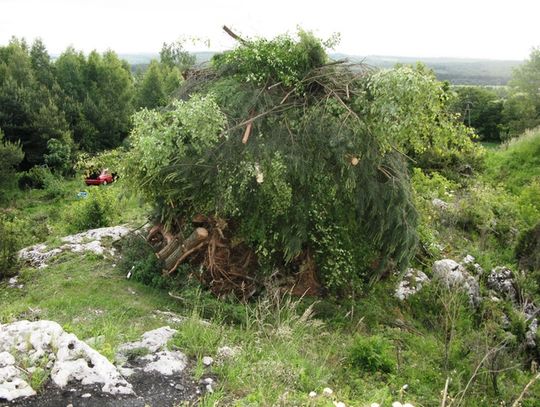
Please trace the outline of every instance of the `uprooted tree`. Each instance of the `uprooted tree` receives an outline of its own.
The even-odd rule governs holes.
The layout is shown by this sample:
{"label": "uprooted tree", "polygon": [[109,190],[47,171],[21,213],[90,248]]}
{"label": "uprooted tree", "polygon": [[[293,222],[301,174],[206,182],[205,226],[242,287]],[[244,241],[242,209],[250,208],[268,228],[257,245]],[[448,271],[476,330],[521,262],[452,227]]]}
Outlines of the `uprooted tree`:
{"label": "uprooted tree", "polygon": [[321,289],[340,290],[375,278],[390,267],[405,268],[415,253],[417,215],[411,199],[409,172],[413,160],[429,166],[459,166],[461,153],[474,150],[468,132],[447,110],[448,91],[425,68],[400,67],[393,70],[374,71],[362,65],[330,60],[325,51],[328,44],[301,30],[297,37],[281,36],[274,39],[241,40],[235,49],[216,56],[207,67],[192,71],[178,92],[178,100],[162,110],[142,110],[135,115],[130,151],[126,160],[126,177],[155,208],[155,224],[147,238],[165,264],[163,274],[172,275],[181,263],[189,262],[196,277],[218,295],[233,292],[243,299],[252,296],[270,276],[295,286],[295,292],[317,294]]}

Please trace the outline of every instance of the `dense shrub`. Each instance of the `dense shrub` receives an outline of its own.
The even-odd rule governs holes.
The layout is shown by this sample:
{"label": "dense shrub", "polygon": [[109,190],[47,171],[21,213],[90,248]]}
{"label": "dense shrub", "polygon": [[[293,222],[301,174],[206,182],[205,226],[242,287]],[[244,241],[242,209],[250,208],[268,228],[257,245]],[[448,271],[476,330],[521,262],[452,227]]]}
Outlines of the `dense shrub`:
{"label": "dense shrub", "polygon": [[468,232],[475,232],[484,237],[491,235],[495,236],[500,243],[507,243],[515,240],[522,225],[519,209],[515,198],[502,189],[479,183],[473,185],[462,191],[460,196],[452,210],[454,220],[459,227]]}
{"label": "dense shrub", "polygon": [[365,372],[376,372],[389,373],[393,371],[396,363],[394,359],[392,345],[388,340],[381,336],[376,335],[374,336],[358,336],[354,341],[350,349],[349,360],[352,366]]}
{"label": "dense shrub", "polygon": [[12,274],[17,263],[17,252],[19,248],[19,235],[20,231],[18,230],[16,222],[5,214],[0,213],[0,279],[12,275]]}
{"label": "dense shrub", "polygon": [[534,271],[532,270],[540,271],[540,222],[535,226],[525,231],[520,236],[516,248],[516,256],[520,269]]}
{"label": "dense shrub", "polygon": [[60,140],[55,138],[49,139],[47,143],[47,152],[44,156],[45,164],[54,171],[60,174],[66,175],[72,171],[72,150],[73,148],[70,134],[64,140]]}
{"label": "dense shrub", "polygon": [[115,196],[115,192],[105,187],[94,188],[89,192],[88,197],[75,202],[68,214],[67,213],[68,228],[70,232],[78,232],[101,227],[112,226],[119,216],[117,202],[118,197]]}
{"label": "dense shrub", "polygon": [[4,136],[2,131],[0,128],[0,189],[6,190],[14,184],[16,167],[18,166],[23,159],[24,155],[20,143],[11,143],[7,141],[4,141]]}
{"label": "dense shrub", "polygon": [[31,168],[31,169],[20,174],[18,183],[21,189],[43,189],[46,187],[47,179],[52,175],[49,169],[45,166],[35,166]]}
{"label": "dense shrub", "polygon": [[121,259],[118,265],[120,270],[126,275],[131,272],[131,278],[144,284],[160,288],[167,286],[167,281],[162,275],[163,264],[156,256],[151,247],[141,235],[137,234],[131,234],[122,241]]}

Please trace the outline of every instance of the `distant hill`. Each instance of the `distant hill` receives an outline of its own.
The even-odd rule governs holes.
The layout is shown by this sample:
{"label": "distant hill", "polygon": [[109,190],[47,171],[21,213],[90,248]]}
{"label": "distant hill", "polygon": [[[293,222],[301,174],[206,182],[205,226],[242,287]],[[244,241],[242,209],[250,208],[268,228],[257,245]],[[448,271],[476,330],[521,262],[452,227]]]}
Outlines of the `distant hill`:
{"label": "distant hill", "polygon": [[[363,62],[377,68],[390,68],[397,64],[414,64],[421,62],[433,69],[439,80],[445,80],[456,85],[477,85],[498,86],[507,85],[514,68],[520,65],[523,61],[505,60],[473,59],[455,58],[426,58],[383,56],[372,55],[368,56],[359,56],[336,53],[330,55],[334,59],[347,59],[353,62]],[[158,53],[133,53],[131,54],[118,54],[121,58],[126,60],[136,70],[142,69],[153,59],[159,58]],[[198,65],[209,61],[215,52],[211,51],[195,52]]]}
{"label": "distant hill", "polygon": [[382,56],[369,56],[365,57],[342,54],[333,54],[333,58],[346,58],[352,61],[358,62],[362,61],[369,65],[380,68],[388,68],[392,67],[396,64],[415,64],[420,61],[433,70],[439,80],[446,80],[453,84],[460,85],[489,85],[493,86],[506,85],[510,78],[514,68],[520,65],[523,61],[503,60],[473,59],[453,58],[426,58],[404,57]]}

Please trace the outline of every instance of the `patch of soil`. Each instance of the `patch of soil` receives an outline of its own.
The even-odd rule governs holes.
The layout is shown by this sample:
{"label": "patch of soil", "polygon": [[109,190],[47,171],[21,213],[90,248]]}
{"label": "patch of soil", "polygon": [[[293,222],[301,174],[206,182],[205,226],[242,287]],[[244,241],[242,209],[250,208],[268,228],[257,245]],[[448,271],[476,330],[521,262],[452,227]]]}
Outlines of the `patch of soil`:
{"label": "patch of soil", "polygon": [[[160,407],[170,407],[177,406],[184,402],[194,405],[204,390],[191,377],[191,373],[187,370],[181,373],[169,376],[165,376],[157,373],[139,371],[126,379],[132,384],[135,395],[114,395],[101,392],[101,385],[91,385],[83,386],[77,383],[70,383],[63,390],[50,381],[37,396],[14,400],[10,402],[0,400],[0,407],[65,407],[70,404],[74,407],[143,407],[147,406]],[[81,397],[89,393],[91,397]]]}

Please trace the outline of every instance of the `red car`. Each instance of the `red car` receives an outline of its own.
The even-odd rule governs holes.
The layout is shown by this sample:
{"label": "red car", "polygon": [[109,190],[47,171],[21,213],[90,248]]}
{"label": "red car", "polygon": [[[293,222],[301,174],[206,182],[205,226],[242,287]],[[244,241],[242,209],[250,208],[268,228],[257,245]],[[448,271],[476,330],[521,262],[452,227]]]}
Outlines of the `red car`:
{"label": "red car", "polygon": [[105,169],[98,175],[96,174],[89,177],[85,179],[86,186],[87,185],[106,185],[114,181],[114,176],[106,169]]}

